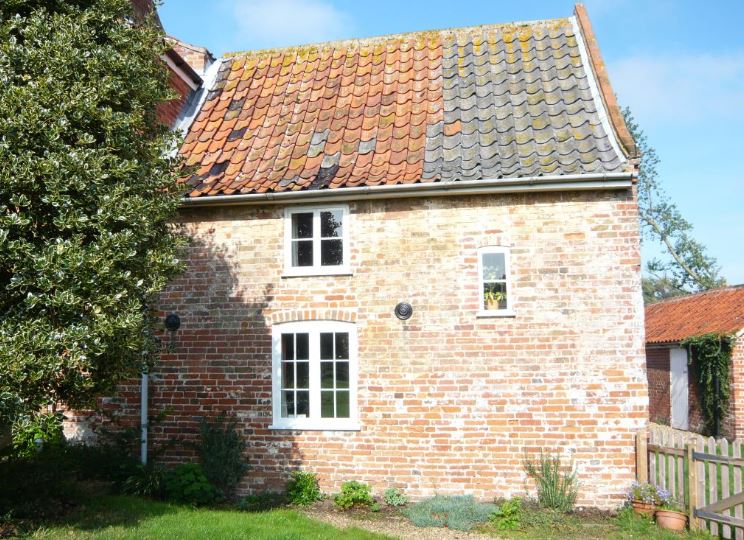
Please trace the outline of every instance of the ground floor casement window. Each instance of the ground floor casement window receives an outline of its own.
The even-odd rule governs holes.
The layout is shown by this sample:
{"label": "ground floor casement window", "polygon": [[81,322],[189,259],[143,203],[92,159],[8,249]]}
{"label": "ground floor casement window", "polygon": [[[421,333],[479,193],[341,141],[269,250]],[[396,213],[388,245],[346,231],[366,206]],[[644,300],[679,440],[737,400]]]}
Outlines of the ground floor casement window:
{"label": "ground floor casement window", "polygon": [[344,430],[349,429],[358,429],[357,406],[357,337],[355,324],[335,321],[311,321],[278,324],[273,327],[272,371],[273,405],[273,428],[284,429]]}

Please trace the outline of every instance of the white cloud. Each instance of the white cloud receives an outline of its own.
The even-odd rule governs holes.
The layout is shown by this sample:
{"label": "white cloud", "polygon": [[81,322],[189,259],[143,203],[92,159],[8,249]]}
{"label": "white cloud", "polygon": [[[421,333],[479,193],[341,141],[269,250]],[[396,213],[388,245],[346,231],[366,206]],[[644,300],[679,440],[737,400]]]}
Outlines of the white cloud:
{"label": "white cloud", "polygon": [[630,106],[637,118],[652,122],[678,124],[688,124],[702,121],[744,116],[744,51],[732,54],[720,55],[705,54],[666,56],[634,56],[611,63],[608,68],[613,87],[621,104]]}
{"label": "white cloud", "polygon": [[284,46],[331,40],[352,37],[354,29],[351,17],[326,0],[228,0],[239,31],[236,41],[242,49]]}

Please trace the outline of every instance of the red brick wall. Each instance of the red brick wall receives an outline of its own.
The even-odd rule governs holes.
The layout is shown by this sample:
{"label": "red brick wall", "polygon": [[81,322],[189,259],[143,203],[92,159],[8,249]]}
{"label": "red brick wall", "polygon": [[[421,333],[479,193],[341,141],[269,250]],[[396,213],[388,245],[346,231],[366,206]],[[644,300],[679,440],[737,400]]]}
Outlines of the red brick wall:
{"label": "red brick wall", "polygon": [[[154,447],[171,438],[195,439],[199,417],[227,410],[240,417],[252,468],[241,487],[244,492],[281,488],[292,469],[303,467],[318,472],[323,490],[335,492],[343,481],[354,479],[371,483],[376,492],[395,485],[416,498],[439,493],[470,493],[485,499],[533,491],[522,466],[525,453],[535,455],[541,450],[556,450],[576,464],[581,485],[580,504],[615,507],[634,476],[634,436],[648,419],[636,206],[630,192],[619,192],[466,197],[349,203],[353,276],[282,278],[283,208],[277,206],[194,209],[182,214],[193,241],[188,254],[189,270],[170,286],[162,301],[162,315],[176,311],[183,321],[170,354],[165,354],[153,374],[150,406],[154,413],[170,408],[164,422],[151,430]],[[359,431],[271,431],[271,329],[274,322],[298,319],[330,319],[356,321],[359,338]],[[510,297],[517,315],[512,318],[478,318],[477,248],[491,245],[512,245],[513,284]],[[123,390],[124,410],[136,424],[139,404],[137,384]],[[404,323],[393,316],[394,305],[403,300],[413,303],[414,316]],[[187,459],[190,453],[178,444],[166,456],[167,463]]]}
{"label": "red brick wall", "polygon": [[736,339],[732,353],[732,368],[731,405],[730,407],[732,419],[731,434],[733,438],[744,439],[744,332],[740,332]]}
{"label": "red brick wall", "polygon": [[670,348],[646,347],[646,355],[647,373],[649,392],[649,417],[651,421],[659,424],[670,425],[671,417],[670,384]]}
{"label": "red brick wall", "polygon": [[165,103],[160,104],[157,109],[157,113],[159,120],[168,126],[173,126],[184,105],[185,105],[191,93],[191,89],[185,81],[169,67],[169,80],[171,88],[179,97]]}

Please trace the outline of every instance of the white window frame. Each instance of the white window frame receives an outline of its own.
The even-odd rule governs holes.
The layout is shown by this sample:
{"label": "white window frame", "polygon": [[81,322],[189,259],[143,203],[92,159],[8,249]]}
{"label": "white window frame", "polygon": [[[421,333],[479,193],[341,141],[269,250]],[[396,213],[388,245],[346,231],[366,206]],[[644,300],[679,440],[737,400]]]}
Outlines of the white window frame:
{"label": "white window frame", "polygon": [[[327,206],[301,206],[285,208],[284,219],[284,277],[301,276],[346,275],[351,274],[349,241],[350,233],[349,206],[345,205],[331,205]],[[343,264],[336,266],[324,266],[320,264],[321,258],[320,213],[324,211],[342,211],[342,229],[343,233],[341,238],[342,244]],[[292,265],[292,216],[296,213],[313,213],[313,266],[296,267]]]}
{"label": "white window frame", "polygon": [[[358,345],[356,324],[347,322],[333,321],[300,321],[273,325],[272,332],[272,402],[273,422],[269,429],[294,430],[326,430],[349,431],[359,430],[357,391],[358,377]],[[349,418],[321,418],[320,350],[320,334],[325,332],[345,332],[349,334]],[[309,373],[310,413],[307,418],[282,418],[281,413],[282,369],[281,338],[282,333],[309,333]]]}
{"label": "white window frame", "polygon": [[[511,273],[510,248],[505,246],[486,246],[478,249],[478,272],[477,276],[478,280],[478,317],[514,317],[515,313],[513,305],[513,293]],[[507,305],[506,309],[486,310],[484,304],[485,283],[483,277],[483,257],[487,254],[503,254],[504,258],[506,279],[505,280],[507,295]]]}

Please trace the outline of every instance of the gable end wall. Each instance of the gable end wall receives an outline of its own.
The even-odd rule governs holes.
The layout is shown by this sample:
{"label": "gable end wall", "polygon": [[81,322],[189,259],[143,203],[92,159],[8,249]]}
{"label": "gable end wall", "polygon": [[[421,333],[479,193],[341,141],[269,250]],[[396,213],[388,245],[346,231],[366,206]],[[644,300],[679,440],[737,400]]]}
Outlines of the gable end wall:
{"label": "gable end wall", "polygon": [[[151,429],[152,449],[173,437],[195,440],[200,417],[224,410],[238,414],[248,446],[247,459],[252,467],[240,490],[246,492],[282,489],[291,471],[301,467],[318,473],[323,491],[334,492],[349,479],[371,483],[376,493],[395,485],[415,499],[439,493],[471,493],[482,500],[534,491],[523,471],[523,457],[551,449],[576,463],[581,489],[579,504],[615,508],[635,475],[634,436],[649,418],[645,367],[638,230],[635,204],[630,191],[614,191],[350,202],[352,276],[282,278],[283,208],[279,206],[191,209],[182,218],[194,241],[188,251],[189,269],[162,297],[162,314],[178,312],[183,323],[173,341],[174,352],[163,356],[151,379],[151,413],[171,409],[164,421]],[[359,339],[359,411],[362,428],[359,432],[271,431],[271,324],[297,318],[356,321]],[[477,248],[491,245],[512,245],[513,286],[510,293],[517,315],[512,318],[478,318]],[[138,385],[122,388],[122,409],[136,425],[138,410]],[[399,321],[392,312],[399,301],[410,301],[415,311],[410,321]],[[194,458],[182,444],[165,454],[167,464]]]}

